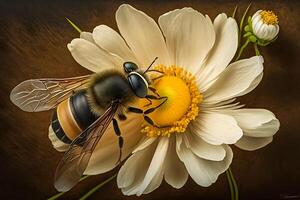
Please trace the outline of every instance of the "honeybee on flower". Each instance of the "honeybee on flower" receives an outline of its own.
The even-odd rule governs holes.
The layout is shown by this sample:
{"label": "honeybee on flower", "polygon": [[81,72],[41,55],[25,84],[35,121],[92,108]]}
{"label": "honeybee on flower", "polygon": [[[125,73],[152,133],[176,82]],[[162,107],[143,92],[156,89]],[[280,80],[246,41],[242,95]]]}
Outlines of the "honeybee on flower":
{"label": "honeybee on flower", "polygon": [[[93,32],[81,34],[81,39],[71,43],[70,51],[77,62],[85,67],[89,63],[96,61],[90,52],[95,48],[105,49],[112,56],[118,56],[125,61],[132,60],[140,66],[147,66],[155,57],[159,57],[154,68],[164,72],[164,76],[153,84],[159,95],[168,97],[168,102],[152,114],[151,119],[159,126],[165,128],[155,127],[140,119],[139,115],[131,114],[132,120],[125,125],[121,126],[122,131],[126,137],[124,145],[129,145],[130,141],[137,141],[132,145],[128,146],[127,156],[130,155],[118,173],[117,182],[123,193],[127,195],[139,195],[151,192],[159,186],[163,179],[173,187],[180,188],[185,184],[189,176],[199,185],[206,187],[214,183],[219,175],[227,170],[232,160],[233,154],[229,144],[233,144],[245,150],[253,150],[263,147],[272,141],[273,136],[279,128],[279,122],[273,113],[264,109],[246,109],[237,103],[233,103],[236,97],[249,93],[259,84],[263,75],[263,57],[256,56],[230,63],[236,52],[238,44],[238,27],[235,19],[220,13],[213,21],[207,16],[191,8],[176,9],[160,16],[157,23],[150,17],[143,12],[128,5],[121,5],[116,13],[116,20],[120,34],[105,25],[101,25],[95,28]],[[111,140],[105,140],[112,145],[106,149],[104,144],[99,146],[93,156],[85,174],[98,174],[111,170],[116,166],[114,161],[117,154],[117,144]],[[138,102],[142,109],[146,102]],[[114,134],[108,132],[107,136]]]}
{"label": "honeybee on flower", "polygon": [[[131,112],[126,112],[127,120],[114,119],[117,121],[110,124],[95,148],[83,173],[89,175],[100,174],[111,170],[118,166],[117,160],[125,161],[118,172],[117,181],[118,186],[125,195],[140,195],[149,193],[159,187],[163,179],[174,188],[180,188],[184,186],[189,176],[200,186],[207,187],[216,181],[219,175],[228,169],[232,161],[233,153],[229,145],[233,144],[242,149],[251,151],[264,147],[272,141],[274,134],[279,130],[279,121],[272,112],[265,109],[247,109],[234,100],[238,97],[253,91],[263,78],[263,56],[257,56],[232,62],[238,46],[238,27],[235,19],[223,13],[218,15],[213,21],[209,17],[191,8],[176,9],[160,16],[157,24],[151,17],[127,4],[122,4],[116,12],[116,20],[119,33],[105,25],[96,26],[92,33],[86,32],[81,32],[80,37],[73,40],[68,44],[68,48],[75,60],[82,66],[96,73],[111,68],[123,73],[122,63],[136,63],[141,69],[146,67],[157,57],[152,70],[160,74],[151,76],[141,75],[140,79],[146,92],[151,89],[151,95],[156,95],[157,101],[150,102],[146,99],[140,98],[133,102]],[[70,147],[50,130],[49,135],[54,147],[60,151],[65,151]],[[117,123],[124,139],[121,158],[119,153],[120,143],[115,136],[116,128],[113,123]],[[159,97],[167,97],[162,105]],[[255,26],[255,33],[259,35],[261,31]],[[150,114],[146,117],[139,114]]]}

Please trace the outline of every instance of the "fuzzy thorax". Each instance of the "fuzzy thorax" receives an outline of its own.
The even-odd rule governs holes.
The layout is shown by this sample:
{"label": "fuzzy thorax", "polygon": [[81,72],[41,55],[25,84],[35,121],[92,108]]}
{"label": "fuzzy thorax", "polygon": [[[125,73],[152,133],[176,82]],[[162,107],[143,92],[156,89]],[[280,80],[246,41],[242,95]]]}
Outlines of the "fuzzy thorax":
{"label": "fuzzy thorax", "polygon": [[[124,74],[117,70],[106,70],[108,71],[97,73],[95,73],[91,78],[88,85],[87,92],[87,96],[88,102],[92,112],[97,115],[101,116],[111,103],[112,99],[116,98],[113,96],[115,93],[119,93],[120,97],[120,101],[128,101],[129,96],[130,92],[127,86],[127,80]],[[119,91],[114,91],[119,85],[123,86],[124,89]],[[95,90],[95,85],[98,85],[98,90],[96,93]]]}

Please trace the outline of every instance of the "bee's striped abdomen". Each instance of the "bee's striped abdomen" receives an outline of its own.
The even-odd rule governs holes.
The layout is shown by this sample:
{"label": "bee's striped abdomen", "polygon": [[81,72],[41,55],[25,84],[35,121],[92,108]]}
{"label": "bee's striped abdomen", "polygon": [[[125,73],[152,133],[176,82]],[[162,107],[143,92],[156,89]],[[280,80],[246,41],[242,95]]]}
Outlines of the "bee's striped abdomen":
{"label": "bee's striped abdomen", "polygon": [[[59,104],[53,115],[52,120],[49,131],[49,137],[55,147],[54,140],[58,139],[65,144],[70,144],[77,136],[97,119],[97,117],[91,110],[89,106],[85,91],[81,90],[76,93],[72,96]],[[55,139],[53,136],[54,133]]]}

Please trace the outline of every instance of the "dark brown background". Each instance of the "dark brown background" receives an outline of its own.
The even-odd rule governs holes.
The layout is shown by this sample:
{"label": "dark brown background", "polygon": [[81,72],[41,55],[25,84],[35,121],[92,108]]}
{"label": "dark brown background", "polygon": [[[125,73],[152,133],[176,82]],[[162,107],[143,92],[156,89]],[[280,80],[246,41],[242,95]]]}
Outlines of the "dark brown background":
{"label": "dark brown background", "polygon": [[[9,94],[12,88],[21,81],[32,78],[47,77],[68,77],[86,74],[89,72],[79,66],[72,58],[66,47],[67,43],[79,35],[63,18],[68,17],[84,30],[89,31],[99,24],[106,24],[116,29],[114,13],[122,1],[111,2],[95,1],[25,1],[1,0],[0,5],[0,82],[1,86],[0,99],[0,199],[44,199],[56,193],[53,184],[53,176],[56,165],[62,155],[58,153],[53,149],[47,136],[48,128],[51,112],[35,113],[24,113],[11,104],[9,100]],[[254,1],[250,13],[254,13],[258,9],[271,9],[276,11],[279,17],[281,28],[278,41],[262,50],[265,60],[265,75],[260,85],[251,93],[240,99],[242,103],[246,103],[248,107],[260,107],[269,109],[275,113],[281,122],[281,128],[270,145],[254,152],[248,152],[233,148],[235,154],[232,167],[240,189],[241,199],[300,199],[300,129],[299,106],[300,86],[299,82],[300,68],[299,63],[300,37],[299,26],[300,22],[299,1]],[[150,194],[138,198],[134,196],[130,197],[123,196],[114,181],[105,186],[93,195],[91,199],[229,199],[230,195],[225,175],[221,175],[216,183],[208,188],[199,187],[190,179],[182,189],[177,190],[164,183],[156,190]],[[171,1],[167,2],[159,1],[127,1],[132,5],[144,11],[156,20],[162,14],[172,9],[190,6],[214,18],[218,13],[225,12],[230,15],[235,5],[239,6],[239,17],[250,1],[237,2],[233,1]],[[79,185],[66,195],[64,199],[76,199],[96,184],[109,177],[111,173],[93,177]],[[244,57],[253,55],[253,49],[249,47]]]}

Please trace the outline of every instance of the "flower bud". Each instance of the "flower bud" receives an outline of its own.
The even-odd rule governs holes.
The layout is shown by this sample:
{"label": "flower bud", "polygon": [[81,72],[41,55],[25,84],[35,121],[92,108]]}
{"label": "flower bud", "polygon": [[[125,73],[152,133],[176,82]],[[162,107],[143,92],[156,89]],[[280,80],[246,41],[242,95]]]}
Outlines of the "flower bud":
{"label": "flower bud", "polygon": [[269,41],[271,41],[276,38],[277,35],[279,31],[278,18],[274,13],[273,11],[259,10],[252,16],[252,26],[253,34],[258,38],[262,40]]}

